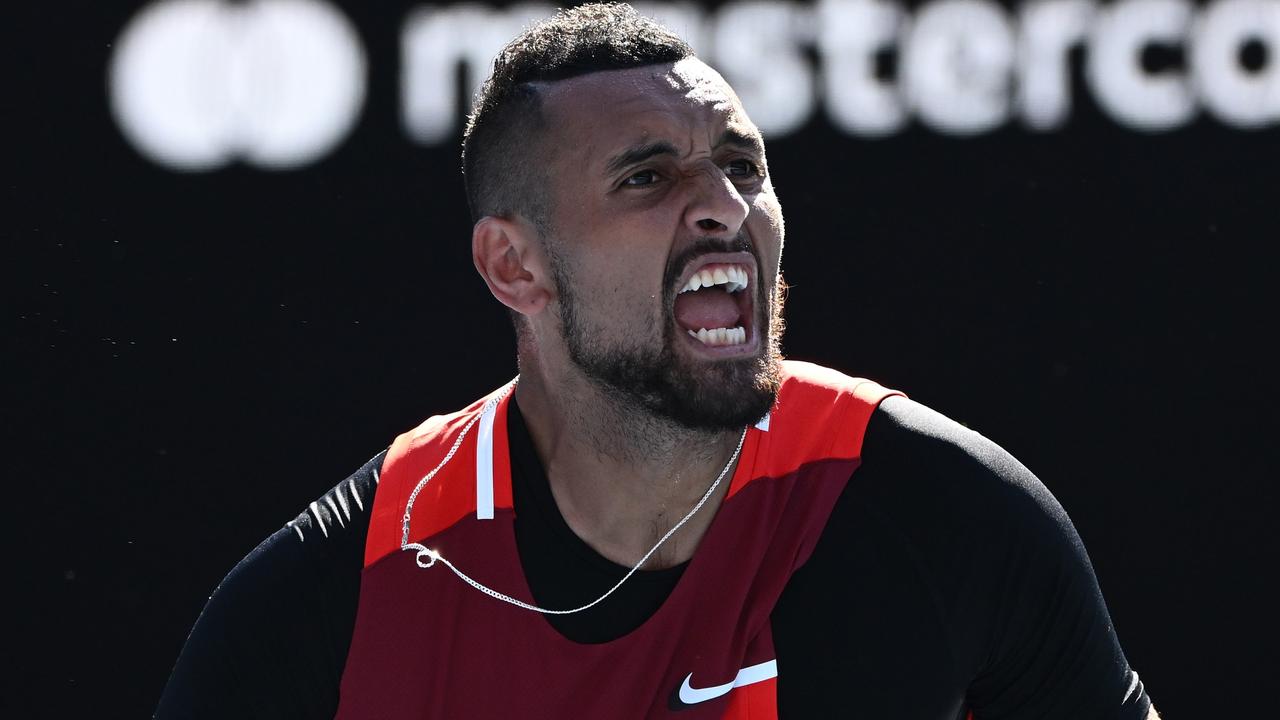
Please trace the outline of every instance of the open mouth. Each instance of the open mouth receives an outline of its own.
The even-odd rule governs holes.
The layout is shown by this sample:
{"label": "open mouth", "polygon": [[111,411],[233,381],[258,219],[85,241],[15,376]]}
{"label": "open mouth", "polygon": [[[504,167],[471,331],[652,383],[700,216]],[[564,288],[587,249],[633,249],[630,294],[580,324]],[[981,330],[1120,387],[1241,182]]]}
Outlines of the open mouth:
{"label": "open mouth", "polygon": [[687,270],[674,300],[673,312],[676,323],[699,347],[748,350],[755,342],[753,317],[755,290],[757,283],[754,258],[748,253],[718,253],[704,256]]}

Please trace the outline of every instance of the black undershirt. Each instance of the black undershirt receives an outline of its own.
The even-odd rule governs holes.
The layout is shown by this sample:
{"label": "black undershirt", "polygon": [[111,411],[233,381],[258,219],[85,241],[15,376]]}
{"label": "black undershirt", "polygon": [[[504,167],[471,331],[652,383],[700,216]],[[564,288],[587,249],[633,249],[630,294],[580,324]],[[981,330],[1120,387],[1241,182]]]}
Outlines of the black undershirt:
{"label": "black undershirt", "polygon": [[[978,718],[1145,718],[1150,702],[1124,659],[1083,546],[1063,510],[1039,481],[998,446],[906,398],[889,398],[874,415],[867,429],[862,467],[853,473],[808,563],[794,574],[771,617],[779,668],[779,711],[782,718],[848,717],[952,720],[971,707]],[[331,718],[336,710],[340,681],[354,624],[369,516],[383,452],[246,556],[221,583],[193,628],[158,706],[157,717]],[[537,603],[553,607],[574,606],[595,598],[627,571],[595,553],[571,531],[558,512],[517,406],[508,413],[517,543],[526,576]],[[684,571],[682,566],[637,574],[604,603],[583,613],[549,619],[559,632],[578,642],[603,642],[631,632],[659,607]]]}
{"label": "black undershirt", "polygon": [[[599,555],[571,530],[556,506],[549,483],[535,452],[517,403],[511,402],[508,413],[509,442],[512,471],[513,506],[516,511],[514,530],[520,558],[536,604],[551,608],[573,608],[589,603],[615,584],[630,570]],[[656,611],[673,589],[687,566],[687,562],[667,569],[637,572],[616,592],[598,605],[576,614],[544,616],[556,629],[571,640],[582,643],[602,643],[618,638],[637,628]]]}

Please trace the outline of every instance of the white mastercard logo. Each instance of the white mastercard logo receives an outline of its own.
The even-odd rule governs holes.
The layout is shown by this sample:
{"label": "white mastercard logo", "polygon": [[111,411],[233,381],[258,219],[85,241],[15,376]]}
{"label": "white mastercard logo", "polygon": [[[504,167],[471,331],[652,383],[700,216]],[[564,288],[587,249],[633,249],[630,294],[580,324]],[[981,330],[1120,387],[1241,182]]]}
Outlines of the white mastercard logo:
{"label": "white mastercard logo", "polygon": [[154,162],[183,171],[211,170],[236,160],[271,170],[301,167],[327,154],[347,135],[362,109],[366,87],[366,60],[358,36],[346,18],[331,5],[317,0],[260,0],[235,4],[213,0],[175,0],[155,3],[135,16],[119,37],[108,73],[110,101],[117,123],[132,145]]}

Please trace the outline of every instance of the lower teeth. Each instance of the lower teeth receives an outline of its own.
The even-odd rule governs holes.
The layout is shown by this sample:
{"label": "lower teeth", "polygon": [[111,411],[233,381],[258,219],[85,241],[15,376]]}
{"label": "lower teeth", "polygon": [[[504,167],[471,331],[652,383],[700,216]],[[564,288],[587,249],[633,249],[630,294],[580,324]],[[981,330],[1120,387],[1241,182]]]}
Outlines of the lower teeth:
{"label": "lower teeth", "polygon": [[690,335],[704,344],[714,346],[734,345],[746,343],[746,330],[740,326],[734,328],[718,328],[710,330],[703,328],[696,332],[691,330],[687,331]]}

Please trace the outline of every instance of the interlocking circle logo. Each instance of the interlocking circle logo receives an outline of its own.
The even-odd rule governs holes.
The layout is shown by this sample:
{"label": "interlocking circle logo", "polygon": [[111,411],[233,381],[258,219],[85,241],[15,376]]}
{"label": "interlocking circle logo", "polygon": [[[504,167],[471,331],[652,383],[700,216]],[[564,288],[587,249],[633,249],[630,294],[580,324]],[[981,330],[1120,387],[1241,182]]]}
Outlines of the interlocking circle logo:
{"label": "interlocking circle logo", "polygon": [[172,0],[153,4],[135,16],[119,37],[108,72],[111,106],[120,129],[135,148],[151,160],[177,170],[208,171],[237,159],[268,169],[294,169],[321,158],[346,136],[357,118],[365,97],[366,61],[359,38],[347,19],[331,5],[317,0],[260,0],[234,4],[217,0]]}

